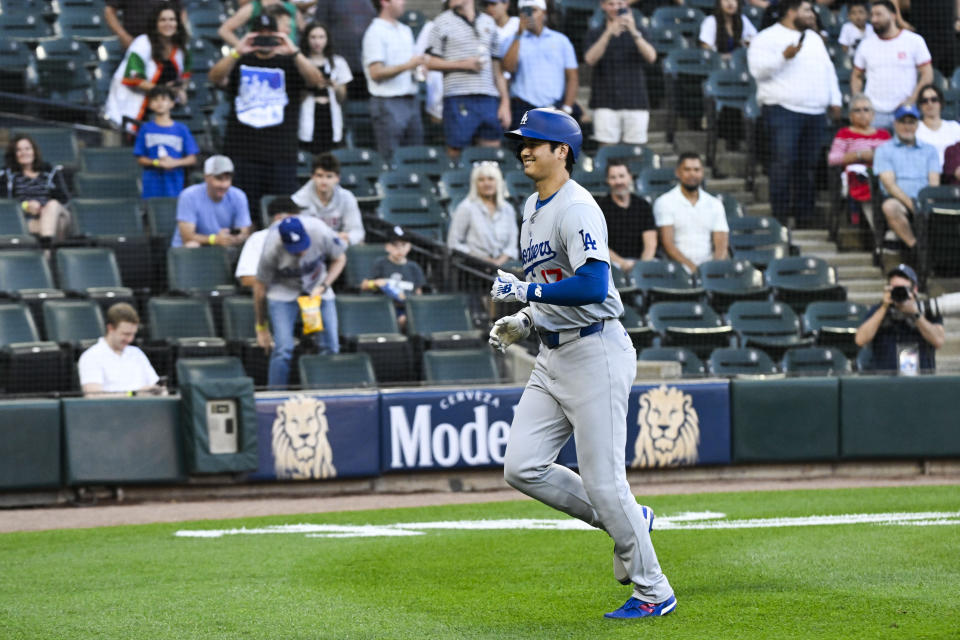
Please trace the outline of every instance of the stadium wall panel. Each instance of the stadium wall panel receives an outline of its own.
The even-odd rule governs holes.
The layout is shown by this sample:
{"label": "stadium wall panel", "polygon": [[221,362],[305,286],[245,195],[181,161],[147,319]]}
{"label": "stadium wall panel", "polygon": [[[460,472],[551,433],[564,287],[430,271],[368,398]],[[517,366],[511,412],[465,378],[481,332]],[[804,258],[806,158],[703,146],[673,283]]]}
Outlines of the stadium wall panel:
{"label": "stadium wall panel", "polygon": [[0,403],[0,490],[11,490],[56,488],[62,485],[61,468],[61,413],[60,402],[56,400],[23,400]]}

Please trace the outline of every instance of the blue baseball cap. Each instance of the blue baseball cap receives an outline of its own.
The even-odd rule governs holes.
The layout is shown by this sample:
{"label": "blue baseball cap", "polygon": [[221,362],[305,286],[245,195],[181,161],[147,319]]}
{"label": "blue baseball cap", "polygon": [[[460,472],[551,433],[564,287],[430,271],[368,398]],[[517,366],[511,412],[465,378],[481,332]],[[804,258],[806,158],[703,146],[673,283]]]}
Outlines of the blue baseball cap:
{"label": "blue baseball cap", "polygon": [[912,104],[900,105],[894,112],[894,119],[899,120],[905,117],[913,117],[920,121],[921,115],[916,106]]}
{"label": "blue baseball cap", "polygon": [[305,229],[301,221],[298,217],[293,216],[286,218],[279,223],[279,232],[284,245],[287,251],[292,254],[298,254],[310,247],[311,243],[310,238]]}
{"label": "blue baseball cap", "polygon": [[910,280],[916,287],[918,283],[918,278],[916,273],[913,268],[906,264],[902,263],[889,271],[887,275],[888,279],[893,276],[901,276]]}

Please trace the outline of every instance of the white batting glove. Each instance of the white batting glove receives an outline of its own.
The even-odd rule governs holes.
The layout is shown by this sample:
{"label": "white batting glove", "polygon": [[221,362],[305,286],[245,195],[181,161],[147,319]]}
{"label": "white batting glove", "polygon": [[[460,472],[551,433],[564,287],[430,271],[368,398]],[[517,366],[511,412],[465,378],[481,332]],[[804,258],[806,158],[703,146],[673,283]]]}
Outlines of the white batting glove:
{"label": "white batting glove", "polygon": [[498,269],[498,276],[494,282],[491,291],[491,296],[494,300],[506,302],[514,301],[527,302],[527,290],[529,283],[520,281],[516,276]]}
{"label": "white batting glove", "polygon": [[525,338],[529,335],[532,323],[526,313],[521,312],[516,314],[503,317],[496,321],[489,334],[489,344],[503,354],[507,347],[516,342]]}

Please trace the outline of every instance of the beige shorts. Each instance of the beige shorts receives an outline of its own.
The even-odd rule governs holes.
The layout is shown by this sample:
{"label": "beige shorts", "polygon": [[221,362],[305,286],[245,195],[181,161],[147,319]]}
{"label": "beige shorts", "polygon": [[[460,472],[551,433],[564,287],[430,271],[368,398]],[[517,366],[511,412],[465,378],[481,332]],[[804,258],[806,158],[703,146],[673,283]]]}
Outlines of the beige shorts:
{"label": "beige shorts", "polygon": [[593,110],[594,137],[599,143],[614,144],[620,143],[633,144],[646,144],[650,114],[648,110],[617,110],[600,108]]}

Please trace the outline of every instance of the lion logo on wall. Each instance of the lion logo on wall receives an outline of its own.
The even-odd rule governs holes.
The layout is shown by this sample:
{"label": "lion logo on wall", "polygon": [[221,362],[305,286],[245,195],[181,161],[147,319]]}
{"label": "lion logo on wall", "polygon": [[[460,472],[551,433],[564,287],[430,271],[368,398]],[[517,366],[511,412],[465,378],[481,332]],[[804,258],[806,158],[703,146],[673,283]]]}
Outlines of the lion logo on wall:
{"label": "lion logo on wall", "polygon": [[700,439],[698,414],[693,407],[692,396],[674,387],[663,385],[643,393],[639,399],[640,409],[638,415],[639,432],[634,446],[635,458],[630,467],[637,468],[663,467],[696,464],[698,457],[698,448]]}
{"label": "lion logo on wall", "polygon": [[276,417],[272,427],[272,446],[275,463],[275,472],[278,479],[296,479],[331,478],[336,476],[336,470],[333,464],[333,452],[327,437],[329,426],[325,413],[326,407],[324,402],[304,395],[295,395],[277,407]]}

